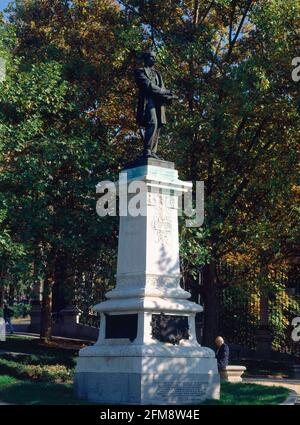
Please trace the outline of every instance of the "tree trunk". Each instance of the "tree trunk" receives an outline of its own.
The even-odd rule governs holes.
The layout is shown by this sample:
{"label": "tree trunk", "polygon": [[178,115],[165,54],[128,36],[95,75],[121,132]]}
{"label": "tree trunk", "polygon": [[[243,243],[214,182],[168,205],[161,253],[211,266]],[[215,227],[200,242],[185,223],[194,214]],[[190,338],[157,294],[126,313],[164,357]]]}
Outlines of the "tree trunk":
{"label": "tree trunk", "polygon": [[54,262],[51,257],[47,266],[46,271],[43,288],[42,304],[41,313],[41,327],[40,336],[41,340],[46,342],[51,339],[52,331],[52,290],[54,282]]}
{"label": "tree trunk", "polygon": [[52,297],[53,295],[53,312],[59,313],[63,309],[67,306],[66,295],[65,297],[67,279],[67,275],[68,259],[66,255],[63,251],[59,251],[55,263],[54,278],[55,282],[53,286]]}
{"label": "tree trunk", "polygon": [[259,324],[261,328],[268,328],[269,326],[269,316],[268,299],[268,295],[262,291],[260,291],[260,324]]}
{"label": "tree trunk", "polygon": [[11,283],[9,286],[9,293],[8,297],[9,305],[13,305],[14,304],[15,296],[15,288],[14,283]]}
{"label": "tree trunk", "polygon": [[212,348],[214,348],[214,341],[217,335],[218,337],[219,325],[219,303],[218,290],[216,269],[216,265],[214,261],[204,267],[203,282],[203,291],[204,313],[204,324],[202,345]]}
{"label": "tree trunk", "polygon": [[4,286],[0,281],[0,308],[2,309],[4,305]]}
{"label": "tree trunk", "polygon": [[6,275],[7,269],[5,261],[1,261],[0,274],[0,308],[3,308],[4,306],[5,289],[5,285],[4,283]]}
{"label": "tree trunk", "polygon": [[199,0],[195,0],[194,3],[194,14],[193,21],[194,25],[198,25],[199,21],[199,11],[200,7]]}

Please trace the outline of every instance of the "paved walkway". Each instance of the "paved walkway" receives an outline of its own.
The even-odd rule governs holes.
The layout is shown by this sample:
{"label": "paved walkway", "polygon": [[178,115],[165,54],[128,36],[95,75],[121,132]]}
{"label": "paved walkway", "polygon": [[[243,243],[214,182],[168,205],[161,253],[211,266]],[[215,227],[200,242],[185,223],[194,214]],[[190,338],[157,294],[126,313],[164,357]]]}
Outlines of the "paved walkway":
{"label": "paved walkway", "polygon": [[269,386],[281,386],[297,392],[298,396],[297,405],[300,405],[300,381],[299,379],[295,380],[291,379],[283,379],[261,378],[245,378],[244,377],[243,382],[254,383]]}

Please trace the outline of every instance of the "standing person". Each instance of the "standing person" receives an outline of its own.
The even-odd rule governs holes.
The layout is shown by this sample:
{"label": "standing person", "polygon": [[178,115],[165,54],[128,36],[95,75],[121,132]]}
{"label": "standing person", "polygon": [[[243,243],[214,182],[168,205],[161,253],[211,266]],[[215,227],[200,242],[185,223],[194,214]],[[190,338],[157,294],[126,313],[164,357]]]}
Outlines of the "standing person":
{"label": "standing person", "polygon": [[229,360],[229,348],[222,337],[221,336],[217,336],[215,340],[215,344],[217,348],[216,353],[218,368],[221,378],[222,379],[227,380],[227,376],[226,367],[228,366]]}
{"label": "standing person", "polygon": [[13,327],[11,321],[11,319],[13,315],[13,309],[6,304],[4,306],[3,315],[4,313],[4,318],[5,322],[8,327],[10,334],[13,334],[14,332]]}

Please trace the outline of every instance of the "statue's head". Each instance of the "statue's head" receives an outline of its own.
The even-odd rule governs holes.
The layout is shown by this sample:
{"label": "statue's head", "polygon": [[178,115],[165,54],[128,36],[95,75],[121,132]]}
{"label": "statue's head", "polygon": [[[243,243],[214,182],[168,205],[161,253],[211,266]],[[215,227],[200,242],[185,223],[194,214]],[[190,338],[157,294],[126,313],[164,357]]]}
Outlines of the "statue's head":
{"label": "statue's head", "polygon": [[143,55],[145,66],[151,67],[155,64],[156,60],[156,54],[154,50],[152,49],[148,49]]}

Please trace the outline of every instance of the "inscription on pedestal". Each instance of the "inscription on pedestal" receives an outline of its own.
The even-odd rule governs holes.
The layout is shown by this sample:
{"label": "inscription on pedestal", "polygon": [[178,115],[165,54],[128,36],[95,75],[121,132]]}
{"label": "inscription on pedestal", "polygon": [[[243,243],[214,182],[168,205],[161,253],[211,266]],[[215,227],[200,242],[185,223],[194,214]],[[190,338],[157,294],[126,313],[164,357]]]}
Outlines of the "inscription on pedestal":
{"label": "inscription on pedestal", "polygon": [[183,339],[189,339],[189,332],[188,317],[186,316],[169,315],[161,314],[153,314],[151,323],[152,329],[152,336],[156,339],[162,342],[168,342],[174,344],[179,344],[179,341]]}
{"label": "inscription on pedestal", "polygon": [[202,382],[198,380],[192,380],[181,382],[171,379],[168,381],[158,383],[158,386],[156,394],[161,400],[167,402],[173,399],[177,399],[179,402],[184,400],[191,402],[198,402],[202,399],[205,399],[207,391],[207,385]]}

